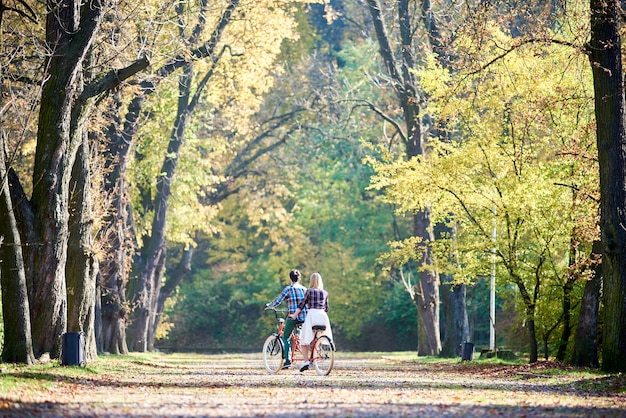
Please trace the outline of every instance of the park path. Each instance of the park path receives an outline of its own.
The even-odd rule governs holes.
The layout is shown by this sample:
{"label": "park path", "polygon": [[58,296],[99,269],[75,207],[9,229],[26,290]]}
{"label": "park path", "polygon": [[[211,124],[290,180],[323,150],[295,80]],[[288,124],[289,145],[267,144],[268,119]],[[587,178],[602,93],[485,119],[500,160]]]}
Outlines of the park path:
{"label": "park path", "polygon": [[[483,417],[487,416],[528,417],[626,417],[626,390],[623,377],[565,371],[561,373],[547,372],[546,365],[524,366],[478,365],[474,362],[444,362],[418,363],[375,354],[349,354],[338,352],[335,368],[329,376],[319,376],[310,370],[301,374],[296,368],[271,375],[264,370],[260,354],[228,355],[202,355],[164,354],[113,364],[110,370],[96,374],[86,372],[64,380],[51,376],[53,383],[44,390],[0,395],[0,417],[294,417]],[[108,357],[102,356],[97,362],[106,362]]]}

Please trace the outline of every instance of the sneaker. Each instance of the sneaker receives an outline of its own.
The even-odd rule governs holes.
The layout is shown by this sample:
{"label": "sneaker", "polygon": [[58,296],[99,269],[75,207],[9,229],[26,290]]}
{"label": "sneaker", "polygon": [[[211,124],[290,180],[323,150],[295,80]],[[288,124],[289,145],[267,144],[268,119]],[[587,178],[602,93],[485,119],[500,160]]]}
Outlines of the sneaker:
{"label": "sneaker", "polygon": [[307,361],[301,366],[300,371],[301,372],[303,372],[309,369],[310,365],[310,363],[311,362]]}
{"label": "sneaker", "polygon": [[284,369],[288,369],[291,368],[292,364],[290,363],[284,363],[282,367],[283,371]]}

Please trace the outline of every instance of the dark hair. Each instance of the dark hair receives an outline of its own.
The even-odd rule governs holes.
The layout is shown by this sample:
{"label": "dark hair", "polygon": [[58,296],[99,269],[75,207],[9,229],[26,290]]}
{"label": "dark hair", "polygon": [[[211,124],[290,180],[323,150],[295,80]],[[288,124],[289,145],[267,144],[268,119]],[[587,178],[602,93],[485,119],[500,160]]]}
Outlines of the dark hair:
{"label": "dark hair", "polygon": [[293,270],[291,271],[290,271],[289,275],[292,282],[297,282],[300,278],[301,277],[301,273],[297,270]]}

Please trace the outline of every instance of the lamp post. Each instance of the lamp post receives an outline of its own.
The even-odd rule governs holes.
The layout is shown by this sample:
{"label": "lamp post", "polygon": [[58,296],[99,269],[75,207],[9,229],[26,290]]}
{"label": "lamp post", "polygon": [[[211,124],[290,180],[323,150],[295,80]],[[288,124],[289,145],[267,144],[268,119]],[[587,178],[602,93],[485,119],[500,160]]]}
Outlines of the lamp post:
{"label": "lamp post", "polygon": [[496,268],[496,210],[494,206],[493,212],[494,218],[493,217],[492,240],[493,244],[492,251],[491,280],[490,287],[490,338],[489,349],[494,352],[495,348],[495,290]]}

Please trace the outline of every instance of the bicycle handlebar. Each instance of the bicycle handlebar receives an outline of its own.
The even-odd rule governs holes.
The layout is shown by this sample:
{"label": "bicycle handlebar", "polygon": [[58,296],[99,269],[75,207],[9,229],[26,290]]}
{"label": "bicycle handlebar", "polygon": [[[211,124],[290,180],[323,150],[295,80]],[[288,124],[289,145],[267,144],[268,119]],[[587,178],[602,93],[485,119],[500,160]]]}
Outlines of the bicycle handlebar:
{"label": "bicycle handlebar", "polygon": [[272,310],[276,312],[280,312],[285,313],[288,311],[285,309],[278,309],[275,307],[270,307],[266,305],[264,309],[267,310]]}
{"label": "bicycle handlebar", "polygon": [[[266,305],[264,310],[270,310],[274,312],[276,319],[276,320],[280,320],[285,321],[288,317],[288,310],[284,309],[278,309],[275,307],[270,307]],[[283,315],[279,315],[280,312]]]}

